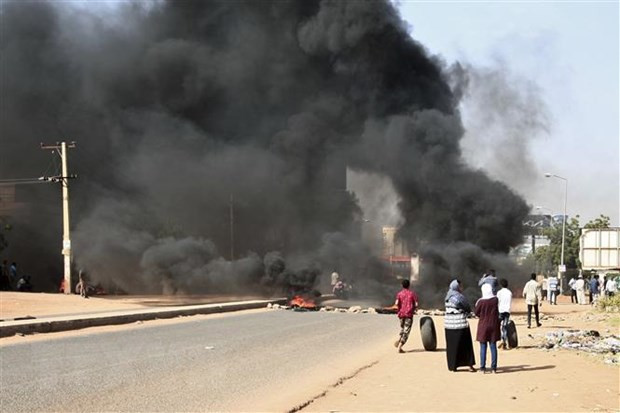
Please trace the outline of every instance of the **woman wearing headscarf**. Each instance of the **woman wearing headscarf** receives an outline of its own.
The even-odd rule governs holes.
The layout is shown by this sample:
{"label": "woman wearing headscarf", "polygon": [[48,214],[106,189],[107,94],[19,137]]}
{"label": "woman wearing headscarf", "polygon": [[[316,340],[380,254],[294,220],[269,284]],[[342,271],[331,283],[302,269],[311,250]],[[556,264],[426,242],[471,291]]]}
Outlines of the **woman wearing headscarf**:
{"label": "woman wearing headscarf", "polygon": [[476,340],[480,342],[480,371],[486,373],[486,361],[487,345],[490,349],[491,355],[491,371],[496,374],[497,370],[497,347],[496,343],[501,339],[500,324],[498,304],[498,299],[493,293],[492,286],[485,284],[481,286],[482,297],[476,302],[475,309],[475,313],[479,318]]}
{"label": "woman wearing headscarf", "polygon": [[462,293],[461,285],[460,281],[455,279],[451,282],[448,293],[445,298],[445,316],[444,321],[446,341],[446,350],[448,367],[450,371],[456,371],[458,367],[464,366],[468,366],[471,372],[475,372],[475,359],[473,350],[472,339],[467,319],[467,315],[471,312],[471,308],[466,298]]}

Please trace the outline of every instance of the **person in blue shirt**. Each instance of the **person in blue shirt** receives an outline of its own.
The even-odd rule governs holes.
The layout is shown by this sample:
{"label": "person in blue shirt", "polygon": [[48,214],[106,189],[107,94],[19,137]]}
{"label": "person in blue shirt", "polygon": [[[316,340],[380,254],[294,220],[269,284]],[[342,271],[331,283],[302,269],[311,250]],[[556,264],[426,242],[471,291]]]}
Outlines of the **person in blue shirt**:
{"label": "person in blue shirt", "polygon": [[591,299],[592,304],[595,304],[598,299],[600,293],[599,286],[598,274],[596,274],[589,280]]}
{"label": "person in blue shirt", "polygon": [[493,294],[496,295],[499,288],[498,280],[496,276],[495,271],[494,269],[489,269],[481,278],[479,281],[478,285],[480,288],[484,284],[490,284],[492,288]]}
{"label": "person in blue shirt", "polygon": [[10,281],[12,286],[16,285],[17,281],[19,280],[18,275],[17,265],[16,262],[12,262],[12,263],[9,269],[9,275]]}
{"label": "person in blue shirt", "polygon": [[551,275],[548,279],[547,281],[549,294],[549,301],[550,305],[557,305],[557,296],[559,292],[559,282],[558,278],[553,275]]}

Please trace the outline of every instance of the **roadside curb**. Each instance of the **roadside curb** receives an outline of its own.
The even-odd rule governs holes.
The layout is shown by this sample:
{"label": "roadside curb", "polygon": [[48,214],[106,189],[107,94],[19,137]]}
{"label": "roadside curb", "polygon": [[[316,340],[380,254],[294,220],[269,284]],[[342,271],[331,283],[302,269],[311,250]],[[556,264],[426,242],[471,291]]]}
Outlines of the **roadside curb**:
{"label": "roadside curb", "polygon": [[287,298],[278,298],[269,300],[260,300],[174,307],[120,311],[104,313],[93,315],[82,315],[8,321],[0,322],[0,338],[12,336],[18,334],[46,333],[73,330],[98,326],[126,324],[141,321],[172,318],[180,316],[189,316],[203,314],[209,314],[229,312],[252,309],[265,308],[269,303],[276,304],[286,304]]}

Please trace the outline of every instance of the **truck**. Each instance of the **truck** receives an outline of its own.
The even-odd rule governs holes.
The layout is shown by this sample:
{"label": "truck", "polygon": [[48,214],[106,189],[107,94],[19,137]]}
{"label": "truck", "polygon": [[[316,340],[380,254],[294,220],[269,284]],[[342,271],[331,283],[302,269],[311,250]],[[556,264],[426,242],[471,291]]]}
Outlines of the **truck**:
{"label": "truck", "polygon": [[610,227],[606,228],[583,228],[579,240],[580,247],[579,256],[583,270],[590,270],[599,272],[614,271],[620,270],[620,227]]}

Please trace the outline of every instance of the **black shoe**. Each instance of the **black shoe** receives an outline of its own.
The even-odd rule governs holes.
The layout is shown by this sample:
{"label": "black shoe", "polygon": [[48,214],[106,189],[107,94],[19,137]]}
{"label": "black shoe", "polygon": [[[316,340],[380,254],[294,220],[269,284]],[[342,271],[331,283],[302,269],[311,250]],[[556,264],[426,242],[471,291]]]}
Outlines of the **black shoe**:
{"label": "black shoe", "polygon": [[541,323],[537,323],[537,327],[541,327],[543,325]]}

